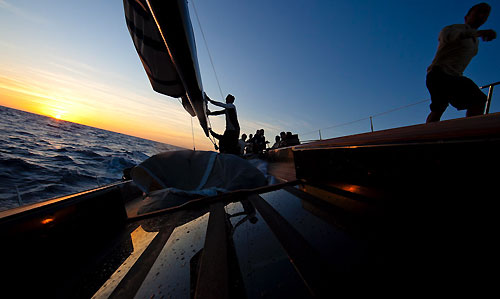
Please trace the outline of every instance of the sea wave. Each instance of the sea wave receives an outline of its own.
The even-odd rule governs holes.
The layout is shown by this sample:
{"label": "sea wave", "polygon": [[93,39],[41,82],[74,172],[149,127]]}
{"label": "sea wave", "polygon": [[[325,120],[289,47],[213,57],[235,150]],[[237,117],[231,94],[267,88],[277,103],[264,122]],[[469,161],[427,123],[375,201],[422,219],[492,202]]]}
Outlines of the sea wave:
{"label": "sea wave", "polygon": [[0,106],[0,138],[5,141],[0,145],[0,211],[19,206],[19,203],[26,204],[38,202],[90,189],[120,180],[124,169],[136,165],[151,156],[159,152],[179,149],[178,147],[135,137],[59,120]]}
{"label": "sea wave", "polygon": [[0,164],[3,171],[15,172],[16,171],[29,171],[36,170],[45,169],[45,168],[35,164],[30,163],[27,161],[23,159],[19,158],[13,158],[1,159],[0,157]]}
{"label": "sea wave", "polygon": [[28,132],[20,131],[16,131],[15,134],[21,135],[29,137],[34,137],[36,136]]}
{"label": "sea wave", "polygon": [[86,157],[93,158],[99,158],[103,156],[91,150],[74,150],[75,153]]}

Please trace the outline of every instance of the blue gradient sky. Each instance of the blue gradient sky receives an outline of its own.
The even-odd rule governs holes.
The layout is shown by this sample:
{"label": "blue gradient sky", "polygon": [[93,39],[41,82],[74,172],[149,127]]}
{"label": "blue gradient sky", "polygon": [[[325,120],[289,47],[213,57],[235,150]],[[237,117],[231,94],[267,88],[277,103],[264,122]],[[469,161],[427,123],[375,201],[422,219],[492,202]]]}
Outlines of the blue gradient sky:
{"label": "blue gradient sky", "polygon": [[[361,119],[429,98],[425,83],[426,68],[432,60],[437,46],[438,32],[446,25],[463,22],[463,16],[476,1],[318,1],[198,0],[189,2],[205,91],[215,100],[221,97],[192,5],[196,7],[224,95],[228,93],[235,95],[242,132],[249,134],[263,127],[270,142],[281,130],[299,133],[302,140],[317,139],[321,128],[323,138],[370,131],[369,119],[329,129],[325,128]],[[0,0],[0,105],[51,115],[61,110],[63,119],[185,147],[192,147],[190,118],[177,100],[155,93],[151,87],[134,48],[125,24],[122,1],[55,1]],[[500,40],[480,44],[479,52],[464,73],[479,85],[500,81]],[[428,103],[420,104],[375,117],[373,121],[375,130],[423,123],[428,113]],[[491,1],[492,11],[489,19],[482,28],[500,31],[500,3]],[[195,125],[195,144],[198,149],[213,149],[194,119]],[[211,118],[214,130],[220,132],[224,130],[223,116]],[[442,119],[462,117],[466,114],[449,107]],[[500,88],[493,99],[491,112],[500,112]]]}

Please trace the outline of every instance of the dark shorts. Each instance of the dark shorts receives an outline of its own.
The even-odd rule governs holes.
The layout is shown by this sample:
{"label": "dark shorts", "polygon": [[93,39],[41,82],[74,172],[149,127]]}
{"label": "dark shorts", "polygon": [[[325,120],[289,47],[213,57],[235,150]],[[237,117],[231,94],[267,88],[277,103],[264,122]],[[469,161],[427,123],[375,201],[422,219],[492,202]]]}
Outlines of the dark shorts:
{"label": "dark shorts", "polygon": [[453,106],[458,110],[468,109],[486,103],[487,97],[471,79],[463,76],[453,76],[445,73],[439,69],[435,68],[427,74],[426,83],[428,89],[431,96],[431,101],[430,110],[436,112],[444,112],[449,104]]}

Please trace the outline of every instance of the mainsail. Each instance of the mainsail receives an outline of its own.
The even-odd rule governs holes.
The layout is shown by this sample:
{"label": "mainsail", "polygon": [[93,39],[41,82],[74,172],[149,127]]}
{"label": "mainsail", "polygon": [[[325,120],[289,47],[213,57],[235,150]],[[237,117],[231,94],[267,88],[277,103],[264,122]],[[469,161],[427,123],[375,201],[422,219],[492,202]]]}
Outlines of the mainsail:
{"label": "mainsail", "polygon": [[208,136],[207,111],[197,57],[195,40],[186,0],[171,0],[167,1],[157,0],[124,0],[124,6],[126,23],[136,49],[153,89],[157,92],[171,97],[180,98],[185,109],[192,117],[197,116],[198,120],[206,135]]}

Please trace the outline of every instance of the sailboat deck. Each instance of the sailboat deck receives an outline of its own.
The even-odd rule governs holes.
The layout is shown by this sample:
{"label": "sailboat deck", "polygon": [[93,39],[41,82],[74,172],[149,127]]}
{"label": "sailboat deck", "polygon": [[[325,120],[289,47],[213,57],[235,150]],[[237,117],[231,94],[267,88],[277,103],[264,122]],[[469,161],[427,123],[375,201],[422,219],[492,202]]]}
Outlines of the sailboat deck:
{"label": "sailboat deck", "polygon": [[498,163],[498,153],[500,138],[500,112],[481,116],[443,121],[434,123],[416,125],[317,141],[301,145],[269,151],[269,173],[286,180],[297,179],[326,189],[336,185],[353,190],[384,194],[382,197],[387,198],[397,187],[403,191],[413,187],[416,182],[426,179],[427,189],[434,180],[448,181],[455,177],[460,181],[474,173],[480,174],[471,180],[489,179],[483,175]]}
{"label": "sailboat deck", "polygon": [[433,123],[423,124],[377,131],[373,132],[334,138],[293,147],[297,149],[305,149],[321,147],[362,146],[365,145],[380,145],[402,143],[433,142],[439,142],[444,141],[488,138],[496,138],[500,137],[500,113],[496,113],[480,116],[448,120]]}
{"label": "sailboat deck", "polygon": [[[129,181],[69,196],[1,215],[0,222],[2,241],[3,270],[8,291],[14,291],[20,296],[82,297],[111,298],[156,297],[236,298],[251,297],[326,297],[338,292],[376,284],[383,287],[387,282],[413,285],[422,279],[438,280],[444,276],[459,279],[472,273],[479,278],[497,253],[490,252],[498,224],[496,213],[496,177],[489,173],[500,166],[499,114],[485,116],[389,130],[340,138],[278,150],[271,153],[269,169],[284,183],[248,190],[240,190],[215,196],[196,199],[181,204],[142,214],[137,213],[143,197]],[[22,288],[28,282],[32,288]]]}

